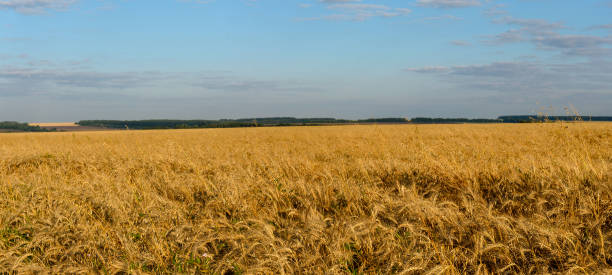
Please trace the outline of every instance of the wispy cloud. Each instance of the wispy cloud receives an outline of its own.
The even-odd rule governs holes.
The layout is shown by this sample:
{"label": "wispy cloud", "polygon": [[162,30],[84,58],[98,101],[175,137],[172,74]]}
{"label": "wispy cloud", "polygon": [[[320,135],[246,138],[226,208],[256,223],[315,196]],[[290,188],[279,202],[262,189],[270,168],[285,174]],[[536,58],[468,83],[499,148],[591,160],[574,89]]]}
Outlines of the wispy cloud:
{"label": "wispy cloud", "polygon": [[49,10],[65,10],[78,1],[79,0],[5,0],[0,2],[0,9],[10,9],[23,14],[40,14],[45,12]]}
{"label": "wispy cloud", "polygon": [[463,20],[463,18],[452,15],[441,15],[439,16],[434,16],[426,17],[421,20],[426,21],[434,21],[447,20],[456,21]]}
{"label": "wispy cloud", "polygon": [[327,4],[331,3],[333,4],[336,3],[344,3],[355,2],[359,2],[362,0],[321,0],[318,2],[325,3],[329,3]]}
{"label": "wispy cloud", "polygon": [[405,71],[422,74],[430,74],[468,89],[475,89],[507,93],[514,95],[547,94],[564,94],[580,92],[598,92],[612,96],[612,84],[609,80],[612,76],[612,63],[603,61],[592,61],[579,63],[561,64],[552,64],[521,61],[515,62],[495,62],[487,64],[456,66],[440,66],[413,68],[406,69]]}
{"label": "wispy cloud", "polygon": [[[111,73],[91,71],[75,71],[59,69],[36,69],[19,67],[0,68],[0,79],[10,82],[20,84],[25,88],[36,86],[51,87],[96,88],[103,88],[122,89],[145,86],[151,83],[168,77],[167,75],[157,72],[123,72]],[[33,64],[37,66],[42,64]]]}
{"label": "wispy cloud", "polygon": [[324,4],[328,10],[336,11],[335,13],[316,17],[300,18],[301,21],[326,20],[344,20],[363,21],[375,17],[395,17],[409,14],[413,11],[407,8],[393,7],[387,5],[363,3],[359,0],[321,0],[317,2]]}
{"label": "wispy cloud", "polygon": [[283,81],[256,79],[238,76],[230,72],[221,71],[199,72],[128,71],[118,72],[107,72],[89,69],[82,64],[88,64],[91,60],[60,61],[38,60],[23,58],[24,60],[21,65],[17,65],[0,67],[0,97],[31,96],[40,96],[55,97],[71,91],[76,91],[83,94],[82,98],[91,93],[99,95],[105,93],[117,94],[122,92],[129,94],[133,91],[145,88],[162,89],[162,90],[171,89],[175,91],[174,96],[180,96],[181,92],[185,95],[191,93],[235,94],[239,93],[244,94],[296,93],[321,90],[304,83],[292,81]]}
{"label": "wispy cloud", "polygon": [[505,9],[505,5],[503,4],[496,4],[485,9],[483,13],[485,15],[491,17],[504,16],[508,14],[508,13]]}
{"label": "wispy cloud", "polygon": [[601,25],[595,25],[588,28],[586,29],[589,30],[605,30],[612,31],[612,24],[605,24]]}
{"label": "wispy cloud", "polygon": [[457,46],[471,46],[471,43],[467,41],[461,40],[455,40],[450,42],[452,43],[450,44]]}
{"label": "wispy cloud", "polygon": [[603,36],[580,34],[565,34],[560,31],[567,29],[562,22],[551,22],[540,19],[528,19],[516,18],[509,16],[505,16],[492,21],[498,24],[502,24],[517,27],[489,37],[484,42],[495,45],[522,42],[530,43],[540,50],[556,51],[568,56],[599,57],[610,55],[612,54],[612,37],[608,36]]}
{"label": "wispy cloud", "polygon": [[478,0],[417,0],[417,4],[421,6],[446,9],[453,8],[462,8],[467,7],[478,6],[482,3]]}

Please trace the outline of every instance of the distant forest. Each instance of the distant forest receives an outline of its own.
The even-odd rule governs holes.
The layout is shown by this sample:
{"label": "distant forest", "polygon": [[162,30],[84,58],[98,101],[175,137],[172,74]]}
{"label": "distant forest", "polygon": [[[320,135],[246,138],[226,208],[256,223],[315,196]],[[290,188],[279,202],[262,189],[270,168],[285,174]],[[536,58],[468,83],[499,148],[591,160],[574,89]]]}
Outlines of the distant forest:
{"label": "distant forest", "polygon": [[329,118],[305,118],[283,117],[273,117],[269,118],[252,118],[236,119],[206,120],[134,120],[130,121],[114,120],[89,120],[79,121],[78,124],[82,126],[86,126],[128,129],[172,129],[195,128],[223,128],[246,127],[275,126],[305,126],[342,124],[359,123],[408,123],[409,121],[404,118],[380,118],[374,119],[352,120]]}
{"label": "distant forest", "polygon": [[543,122],[566,121],[612,121],[612,116],[536,116],[520,115],[515,116],[501,116],[497,118],[501,120],[506,123],[520,123]]}
{"label": "distant forest", "polygon": [[503,121],[499,119],[479,119],[457,118],[434,118],[418,117],[410,120],[411,123],[428,124],[454,123],[502,123]]}
{"label": "distant forest", "polygon": [[[410,119],[402,118],[373,118],[369,119],[353,120],[329,118],[305,118],[283,117],[253,118],[209,120],[169,120],[164,119],[158,120],[83,120],[76,123],[81,126],[99,127],[117,129],[178,129],[201,128],[225,128],[248,127],[275,126],[305,126],[328,125],[351,124],[365,124],[378,123],[401,124],[407,123],[416,124],[447,124],[470,123],[538,123],[560,121],[612,121],[612,116],[579,117],[581,116],[539,116],[518,115],[514,116],[501,116],[496,119],[444,118],[438,118],[418,117]],[[31,126],[26,123],[22,123],[9,121],[0,122],[0,130],[8,130],[32,132],[42,132],[55,131],[55,129],[44,128],[37,126]]]}
{"label": "distant forest", "polygon": [[124,129],[181,129],[192,128],[223,128],[246,127],[275,126],[304,126],[346,124],[392,123],[433,124],[478,123],[534,123],[560,121],[612,121],[612,117],[589,117],[567,116],[536,116],[521,115],[517,116],[501,116],[496,119],[443,118],[437,118],[419,117],[410,119],[402,118],[376,118],[357,120],[352,120],[329,118],[305,118],[283,117],[257,118],[232,119],[210,120],[131,120],[127,121],[119,120],[89,120],[79,121],[78,124],[82,126],[87,126],[111,128]]}
{"label": "distant forest", "polygon": [[45,129],[38,126],[31,126],[27,124],[29,123],[23,123],[11,121],[3,121],[5,122],[0,122],[0,130],[12,130],[28,132],[44,132],[55,131],[51,129]]}

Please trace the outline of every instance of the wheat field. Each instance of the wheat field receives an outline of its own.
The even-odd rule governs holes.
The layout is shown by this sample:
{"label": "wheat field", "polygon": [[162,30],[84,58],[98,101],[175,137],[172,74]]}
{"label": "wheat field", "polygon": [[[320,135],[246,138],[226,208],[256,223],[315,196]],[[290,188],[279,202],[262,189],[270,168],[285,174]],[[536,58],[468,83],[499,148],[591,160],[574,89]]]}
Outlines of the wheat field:
{"label": "wheat field", "polygon": [[55,123],[29,123],[28,125],[32,126],[47,127],[74,127],[78,126],[76,123],[72,122],[57,122]]}
{"label": "wheat field", "polygon": [[0,272],[32,273],[167,274],[321,274],[429,274],[548,273],[612,273],[612,123],[551,123],[547,124],[437,125],[391,125],[298,127],[58,133],[13,133],[0,135]]}

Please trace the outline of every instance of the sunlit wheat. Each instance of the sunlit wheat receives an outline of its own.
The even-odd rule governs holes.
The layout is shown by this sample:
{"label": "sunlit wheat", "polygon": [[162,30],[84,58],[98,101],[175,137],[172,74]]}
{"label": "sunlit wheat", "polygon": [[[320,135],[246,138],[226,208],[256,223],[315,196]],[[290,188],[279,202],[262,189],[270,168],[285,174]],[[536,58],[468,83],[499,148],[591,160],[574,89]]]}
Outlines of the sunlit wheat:
{"label": "sunlit wheat", "polygon": [[135,273],[352,273],[377,274],[470,273],[606,273],[612,266],[612,123],[554,123],[514,125],[427,125],[299,127],[59,133],[22,133],[0,134],[0,271],[66,273],[70,272]]}

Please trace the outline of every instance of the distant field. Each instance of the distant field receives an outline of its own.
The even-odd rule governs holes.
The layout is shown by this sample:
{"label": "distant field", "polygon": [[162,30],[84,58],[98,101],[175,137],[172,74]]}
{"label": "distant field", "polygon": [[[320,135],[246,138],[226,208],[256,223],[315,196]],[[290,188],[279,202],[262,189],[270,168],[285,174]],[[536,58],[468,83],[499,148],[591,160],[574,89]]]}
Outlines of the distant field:
{"label": "distant field", "polygon": [[76,123],[72,122],[57,122],[53,123],[29,123],[30,126],[49,127],[74,127],[78,126]]}
{"label": "distant field", "polygon": [[612,273],[612,123],[552,123],[546,124],[380,125],[93,132],[0,134],[0,272],[33,273],[212,273],[221,274],[260,273],[422,274],[551,273]]}
{"label": "distant field", "polygon": [[104,131],[115,130],[117,129],[112,129],[101,127],[85,126],[81,126],[73,122],[57,122],[53,123],[29,123],[30,126],[38,126],[45,129],[54,129],[60,131],[66,131],[70,132],[79,131]]}

